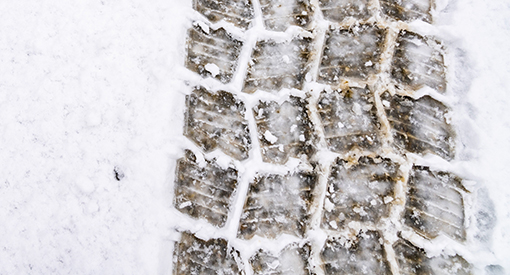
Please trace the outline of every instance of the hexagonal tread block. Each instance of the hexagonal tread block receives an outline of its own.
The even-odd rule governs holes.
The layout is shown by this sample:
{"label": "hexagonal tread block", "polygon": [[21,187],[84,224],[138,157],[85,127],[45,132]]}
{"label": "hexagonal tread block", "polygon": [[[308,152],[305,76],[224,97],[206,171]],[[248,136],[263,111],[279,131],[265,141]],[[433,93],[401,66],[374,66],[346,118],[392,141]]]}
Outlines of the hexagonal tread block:
{"label": "hexagonal tread block", "polygon": [[274,31],[285,31],[290,26],[298,26],[306,29],[312,18],[312,8],[308,0],[260,0],[260,2],[264,23],[267,29]]}
{"label": "hexagonal tread block", "polygon": [[251,22],[254,17],[254,11],[253,6],[251,0],[193,0],[193,8],[202,14],[206,17],[212,22],[217,22],[223,20],[232,23],[241,28],[245,29],[249,26]]}
{"label": "hexagonal tread block", "polygon": [[317,176],[313,173],[300,172],[295,174],[283,175],[270,174],[264,175],[258,175],[250,185],[247,197],[241,217],[238,236],[244,239],[250,239],[255,235],[270,238],[274,238],[283,233],[294,235],[302,238],[308,226],[310,204],[312,203],[312,193],[317,181]]}
{"label": "hexagonal tread block", "polygon": [[289,88],[301,89],[306,74],[308,70],[308,64],[310,56],[311,44],[311,38],[297,38],[287,42],[276,42],[272,40],[264,40],[258,41],[253,51],[251,60],[248,67],[247,74],[243,91],[247,93],[252,93],[259,89],[271,92],[277,92],[283,88]]}
{"label": "hexagonal tread block", "polygon": [[237,66],[239,56],[243,42],[233,38],[225,29],[221,28],[217,30],[209,29],[206,33],[200,26],[196,25],[188,31],[187,48],[186,67],[190,70],[199,74],[204,77],[210,76],[215,78],[224,83],[230,82]]}
{"label": "hexagonal tread block", "polygon": [[361,157],[357,164],[351,165],[344,160],[338,158],[332,167],[328,180],[328,184],[324,201],[324,206],[321,227],[330,230],[335,230],[351,221],[368,222],[375,224],[383,217],[388,216],[390,206],[389,202],[393,201],[394,191],[395,184],[402,178],[399,172],[399,165],[393,162],[389,159],[378,157],[374,158],[366,157]]}
{"label": "hexagonal tread block", "polygon": [[359,148],[373,150],[377,148],[380,144],[378,133],[380,129],[380,125],[375,106],[373,93],[367,88],[358,88],[353,87],[342,90],[335,90],[331,92],[323,91],[317,104],[317,109],[320,116],[324,133],[329,149],[335,152],[341,153],[345,153],[355,148]]}
{"label": "hexagonal tread block", "polygon": [[421,20],[429,23],[433,20],[430,12],[433,5],[432,0],[380,0],[380,2],[382,13],[388,16],[397,20],[404,21],[408,22],[416,20]]}
{"label": "hexagonal tread block", "polygon": [[433,40],[408,31],[402,30],[397,39],[391,69],[391,76],[396,82],[404,87],[407,87],[413,90],[417,90],[423,87],[427,86],[439,92],[445,92],[446,88],[446,77],[444,59],[441,46],[438,42]]}
{"label": "hexagonal tread block", "polygon": [[175,186],[174,187],[175,194],[174,201],[174,205],[177,210],[194,218],[198,218],[203,219],[216,226],[221,227],[225,225],[229,213],[232,200],[232,195],[237,186],[237,170],[231,167],[224,169],[222,168],[212,160],[206,160],[205,166],[199,165],[196,161],[196,157],[191,151],[187,150],[186,157],[182,158],[177,161]]}
{"label": "hexagonal tread block", "polygon": [[300,275],[313,274],[310,270],[308,262],[308,258],[310,257],[311,247],[308,243],[304,245],[300,246],[296,243],[292,243],[286,247],[276,256],[264,250],[259,250],[255,255],[250,258],[250,264],[251,264],[255,275],[270,274],[277,274]]}
{"label": "hexagonal tread block", "polygon": [[425,274],[456,274],[467,275],[472,274],[470,265],[461,257],[457,255],[455,256],[444,256],[428,258],[424,250],[403,239],[399,239],[393,246],[400,273],[404,275]]}
{"label": "hexagonal tread block", "polygon": [[313,136],[313,126],[309,118],[306,100],[291,95],[290,99],[280,105],[276,102],[260,102],[253,110],[257,127],[259,140],[262,153],[262,157],[265,162],[269,162],[277,164],[285,164],[290,157],[300,158],[302,156],[309,158],[313,155],[314,151],[313,143],[315,138]]}
{"label": "hexagonal tread block", "polygon": [[381,243],[381,235],[376,231],[368,231],[359,234],[355,240],[346,240],[342,238],[328,238],[321,252],[321,258],[323,262],[323,268],[326,274],[341,275],[346,274],[391,274],[390,268],[386,258],[386,253]]}
{"label": "hexagonal tread block", "polygon": [[454,239],[462,241],[466,239],[465,222],[465,217],[463,199],[463,193],[468,192],[462,185],[462,180],[458,177],[452,174],[444,172],[432,172],[428,167],[414,166],[410,174],[408,182],[407,200],[405,206],[404,218],[406,224],[420,234],[429,239],[437,237],[441,233]]}
{"label": "hexagonal tread block", "polygon": [[368,11],[369,0],[319,0],[319,5],[323,15],[325,19],[335,22],[341,22],[348,18],[354,18],[358,20],[367,20],[370,16],[369,9]]}
{"label": "hexagonal tread block", "polygon": [[319,81],[329,84],[339,84],[342,78],[357,78],[365,81],[370,75],[378,72],[381,54],[387,31],[374,25],[368,25],[357,25],[343,29],[331,29],[327,32],[321,62],[319,69]]}
{"label": "hexagonal tread block", "polygon": [[445,105],[429,96],[424,96],[418,99],[414,99],[410,97],[397,95],[392,96],[388,93],[384,93],[381,97],[383,105],[385,109],[388,120],[392,128],[391,130],[395,146],[413,153],[421,154],[432,153],[437,155],[447,160],[453,159],[455,154],[454,149],[455,139],[455,133],[448,121],[448,109]]}
{"label": "hexagonal tread block", "polygon": [[188,232],[183,232],[180,241],[175,245],[174,252],[174,275],[205,274],[244,275],[243,267],[239,252],[233,248],[229,246],[227,241],[223,239],[213,239],[205,241]]}
{"label": "hexagonal tread block", "polygon": [[238,160],[243,160],[248,158],[248,154],[251,147],[251,140],[248,127],[248,123],[245,118],[245,104],[230,93],[224,91],[220,91],[213,93],[202,87],[197,87],[190,95],[186,96],[186,103],[187,107],[184,134],[186,136],[206,152],[219,148],[228,155]]}

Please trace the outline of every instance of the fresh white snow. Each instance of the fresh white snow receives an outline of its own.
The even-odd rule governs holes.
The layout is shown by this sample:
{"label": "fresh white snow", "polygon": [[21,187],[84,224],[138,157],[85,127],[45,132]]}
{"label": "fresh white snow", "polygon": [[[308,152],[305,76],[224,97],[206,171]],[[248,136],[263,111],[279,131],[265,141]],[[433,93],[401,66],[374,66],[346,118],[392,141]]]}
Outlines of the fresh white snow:
{"label": "fresh white snow", "polygon": [[[218,229],[204,221],[191,219],[172,207],[176,160],[183,156],[184,149],[200,150],[183,135],[185,97],[191,90],[186,82],[198,83],[201,77],[184,68],[186,33],[193,20],[202,18],[192,10],[191,1],[94,0],[77,2],[21,0],[0,3],[0,157],[0,274],[171,274],[173,243],[180,237],[175,229],[191,229],[200,237],[223,237],[242,249],[241,255],[246,261],[260,246],[276,255],[287,245],[299,239],[285,234],[270,243],[259,237],[246,241],[236,240],[237,227],[252,170],[245,171],[236,194],[234,209],[224,229]],[[449,164],[434,157],[423,158],[422,162],[454,171],[472,181],[472,199],[468,201],[468,230],[475,228],[477,213],[495,213],[494,228],[472,233],[480,238],[468,240],[467,246],[460,246],[446,238],[440,247],[431,247],[429,243],[420,243],[432,254],[444,248],[459,251],[483,274],[486,264],[500,265],[509,273],[510,267],[510,134],[510,5],[507,0],[442,0],[437,3],[438,10],[434,29],[421,22],[412,24],[413,29],[437,35],[447,42],[449,66],[454,74],[450,76],[452,119],[458,133],[459,161]],[[246,50],[240,58],[238,70],[231,84],[224,85],[210,78],[201,82],[213,89],[235,90],[240,87],[250,52]],[[248,45],[255,45],[257,37],[271,38],[271,32],[264,32],[260,13],[256,15],[254,27],[242,35]],[[279,173],[258,160],[262,157],[252,154],[243,165]],[[254,96],[278,101],[294,91],[284,91],[277,96],[256,92]],[[320,230],[308,234],[322,242],[326,237]],[[291,170],[296,164],[290,160],[282,170]],[[246,109],[250,110],[257,102],[246,101]],[[115,171],[125,174],[119,182],[115,177]],[[217,68],[209,67],[213,75]]]}

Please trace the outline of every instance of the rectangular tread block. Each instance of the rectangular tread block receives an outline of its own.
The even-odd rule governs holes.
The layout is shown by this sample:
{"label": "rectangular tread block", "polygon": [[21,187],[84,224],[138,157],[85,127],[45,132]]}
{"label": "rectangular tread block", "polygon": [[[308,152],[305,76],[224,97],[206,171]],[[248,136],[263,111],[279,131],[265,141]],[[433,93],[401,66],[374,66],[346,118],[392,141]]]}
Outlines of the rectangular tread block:
{"label": "rectangular tread block", "polygon": [[177,210],[194,218],[203,219],[218,227],[224,226],[229,214],[232,199],[232,195],[237,186],[237,170],[231,167],[224,169],[222,168],[212,160],[206,160],[206,165],[202,168],[196,161],[196,157],[191,151],[187,150],[185,157],[178,160],[176,167],[176,177],[174,190],[175,194],[174,201],[174,205]]}
{"label": "rectangular tread block", "polygon": [[328,147],[331,150],[338,153],[344,153],[356,148],[374,150],[380,143],[378,133],[380,129],[380,125],[374,103],[374,94],[367,88],[361,88],[351,87],[343,90],[335,90],[331,92],[323,91],[317,104],[317,108],[321,121]]}
{"label": "rectangular tread block", "polygon": [[232,23],[238,27],[245,29],[249,27],[251,21],[254,17],[254,11],[253,6],[251,0],[193,0],[193,8],[209,19],[210,21],[215,23],[222,20]]}
{"label": "rectangular tread block", "polygon": [[276,102],[266,102],[260,101],[258,105],[253,108],[253,111],[257,127],[263,161],[278,164],[285,164],[290,157],[300,158],[302,156],[309,158],[313,155],[315,148],[313,145],[315,139],[313,135],[313,126],[309,117],[306,100],[298,97],[291,96],[289,100],[285,101],[281,105]]}
{"label": "rectangular tread block", "polygon": [[448,109],[445,105],[429,96],[424,96],[418,99],[414,99],[410,97],[397,95],[392,96],[388,93],[384,93],[381,97],[391,129],[395,146],[413,153],[421,154],[432,153],[437,155],[447,160],[452,160],[455,155],[455,133],[452,126],[448,123]]}
{"label": "rectangular tread block", "polygon": [[259,250],[255,255],[250,258],[250,263],[253,269],[255,275],[277,274],[300,275],[309,275],[313,274],[310,270],[308,260],[310,256],[311,248],[310,244],[306,243],[300,247],[297,243],[293,243],[284,248],[277,256],[263,250]]}
{"label": "rectangular tread block", "polygon": [[453,274],[468,275],[472,274],[471,267],[462,257],[457,255],[453,256],[441,256],[430,258],[428,258],[424,250],[403,239],[399,239],[393,246],[397,263],[399,268],[400,274],[406,275],[423,274]]}
{"label": "rectangular tread block", "polygon": [[374,25],[364,24],[342,29],[330,28],[326,35],[325,43],[319,69],[319,81],[329,84],[339,84],[342,78],[357,78],[365,81],[370,75],[378,72],[382,49],[385,39],[387,31]]}
{"label": "rectangular tread block", "polygon": [[247,74],[243,91],[247,93],[252,93],[259,89],[271,92],[277,92],[283,88],[290,88],[301,89],[306,74],[308,70],[308,65],[310,57],[311,42],[311,38],[299,38],[299,37],[287,42],[276,42],[272,40],[262,40],[257,42],[253,51],[251,60],[248,67]]}
{"label": "rectangular tread block", "polygon": [[266,28],[273,31],[284,31],[291,26],[296,26],[306,28],[312,19],[312,8],[308,0],[260,0],[260,2],[264,23]]}
{"label": "rectangular tread block", "polygon": [[274,174],[258,175],[250,185],[247,197],[241,217],[238,233],[238,237],[245,239],[250,239],[255,235],[270,238],[275,238],[283,233],[294,235],[302,238],[307,229],[308,225],[310,206],[312,202],[312,194],[317,182],[317,174],[305,172],[295,173],[296,174],[280,175]]}
{"label": "rectangular tread block", "polygon": [[416,20],[421,20],[425,22],[432,23],[432,17],[430,13],[433,4],[432,1],[434,0],[380,0],[380,2],[382,13],[396,20],[408,22]]}
{"label": "rectangular tread block", "polygon": [[228,245],[228,242],[224,239],[213,239],[205,241],[188,232],[183,232],[180,241],[175,244],[174,253],[173,275],[205,274],[239,275],[244,274],[242,261],[240,257],[240,253],[232,247]]}
{"label": "rectangular tread block", "polygon": [[375,231],[359,232],[355,240],[346,240],[342,238],[328,238],[321,252],[321,258],[323,262],[324,273],[334,275],[369,274],[391,274],[388,262],[386,259],[386,253],[381,243],[381,236],[379,232]]}
{"label": "rectangular tread block", "polygon": [[195,25],[188,30],[186,66],[190,70],[197,73],[203,77],[211,76],[217,79],[223,83],[227,83],[231,81],[233,75],[237,65],[243,42],[232,37],[223,27],[216,30],[210,29],[206,32],[199,25]]}
{"label": "rectangular tread block", "polygon": [[353,17],[358,20],[366,20],[370,18],[370,14],[368,8],[369,0],[319,0],[319,5],[325,19],[335,22],[339,23],[343,21],[347,18]]}
{"label": "rectangular tread block", "polygon": [[220,91],[213,93],[202,87],[197,87],[191,94],[186,96],[186,105],[187,109],[186,113],[184,135],[191,140],[207,153],[217,148],[221,149],[224,153],[238,160],[243,160],[248,158],[251,142],[248,126],[248,122],[245,118],[245,107],[243,102],[239,100],[232,94],[224,91]]}
{"label": "rectangular tread block", "polygon": [[399,165],[393,162],[389,159],[378,157],[374,158],[366,157],[361,157],[358,161],[358,163],[351,166],[344,160],[338,158],[332,167],[328,180],[328,184],[324,201],[324,206],[321,227],[325,229],[336,230],[351,221],[368,222],[375,224],[383,217],[388,215],[390,206],[389,202],[393,200],[395,183],[402,178],[399,172]]}
{"label": "rectangular tread block", "polygon": [[412,168],[408,182],[407,199],[405,206],[404,219],[406,225],[412,228],[421,235],[427,238],[431,239],[436,237],[442,233],[451,238],[461,241],[465,240],[466,236],[465,227],[465,217],[463,199],[462,193],[467,192],[462,185],[462,180],[456,176],[452,174],[444,172],[433,172],[427,167],[415,166]]}
{"label": "rectangular tread block", "polygon": [[446,77],[444,61],[441,46],[438,42],[433,40],[408,31],[402,30],[397,37],[395,49],[391,67],[391,76],[397,83],[413,90],[417,90],[425,86],[427,86],[437,91],[442,93],[446,91]]}

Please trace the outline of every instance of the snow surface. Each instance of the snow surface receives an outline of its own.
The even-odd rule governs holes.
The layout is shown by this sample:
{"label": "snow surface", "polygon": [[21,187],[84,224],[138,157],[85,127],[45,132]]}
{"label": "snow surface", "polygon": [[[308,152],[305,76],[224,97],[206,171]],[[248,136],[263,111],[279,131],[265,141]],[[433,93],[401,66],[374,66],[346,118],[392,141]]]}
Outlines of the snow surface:
{"label": "snow surface", "polygon": [[[238,205],[227,222],[226,230],[221,231],[204,222],[190,219],[172,207],[175,164],[186,148],[196,148],[183,134],[185,96],[191,89],[185,84],[188,79],[198,81],[200,77],[184,69],[186,31],[199,16],[192,10],[191,0],[51,1],[1,1],[0,81],[0,274],[171,274],[173,244],[179,237],[175,228],[192,228],[201,237],[223,237],[235,244],[235,235],[242,205]],[[487,242],[472,243],[464,254],[482,275],[486,264],[500,265],[510,273],[510,169],[506,168],[510,160],[510,83],[508,79],[510,71],[510,5],[507,0],[442,0],[437,3],[438,11],[433,29],[423,23],[410,24],[419,32],[436,34],[450,43],[452,66],[457,67],[451,89],[458,101],[452,102],[463,161],[451,163],[451,169],[469,177],[478,191],[472,195],[482,202],[476,215],[495,216],[496,220],[487,219],[487,224],[494,224],[494,229],[478,233]],[[284,236],[269,244],[259,237],[244,243],[242,254],[252,255],[259,246],[275,254],[296,238]],[[245,34],[247,43],[254,45],[257,34],[262,28],[260,14],[254,27]],[[230,87],[241,87],[243,73],[234,78]],[[247,182],[241,182],[237,195],[246,194]],[[265,165],[250,158],[244,166]],[[446,165],[435,158],[425,159],[436,166]],[[216,88],[224,87],[210,79],[203,82]],[[315,239],[325,238],[318,231]],[[247,110],[255,105],[247,102]]]}

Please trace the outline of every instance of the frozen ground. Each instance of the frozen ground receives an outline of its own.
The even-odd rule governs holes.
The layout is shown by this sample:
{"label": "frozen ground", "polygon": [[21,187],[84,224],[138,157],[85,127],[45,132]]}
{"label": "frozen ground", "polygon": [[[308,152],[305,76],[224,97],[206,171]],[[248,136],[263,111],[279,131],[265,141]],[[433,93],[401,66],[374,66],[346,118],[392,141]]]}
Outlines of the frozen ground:
{"label": "frozen ground", "polygon": [[[225,230],[218,230],[203,221],[189,219],[172,207],[176,160],[183,156],[185,148],[196,147],[182,135],[185,111],[186,80],[198,81],[201,77],[184,69],[186,32],[197,15],[192,9],[192,1],[103,1],[74,3],[61,1],[13,1],[0,3],[2,14],[0,21],[0,244],[0,274],[171,274],[173,243],[179,239],[176,228],[192,229],[200,235],[230,238],[237,233],[237,223],[227,218]],[[509,178],[510,128],[509,92],[510,4],[505,0],[481,1],[452,1],[440,4],[442,12],[434,30],[421,23],[413,26],[426,32],[433,31],[460,49],[453,56],[453,62],[463,62],[452,88],[459,102],[452,103],[458,116],[464,117],[457,126],[462,148],[461,161],[453,163],[451,169],[468,176],[477,185],[477,201],[486,202],[485,211],[497,219],[485,221],[495,229],[477,233],[481,244],[471,243],[463,254],[477,267],[477,273],[484,274],[485,265],[496,264],[510,272],[510,194]],[[281,244],[264,243],[264,239],[255,237],[249,243],[276,253],[291,241],[282,238]],[[237,204],[232,216],[239,218],[242,210]],[[239,85],[245,75],[239,74],[232,85]],[[211,78],[204,83],[219,86]],[[247,39],[253,46],[257,42]]]}

